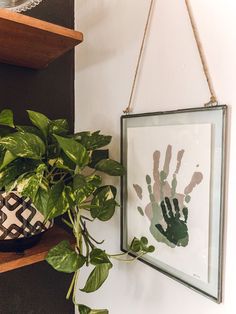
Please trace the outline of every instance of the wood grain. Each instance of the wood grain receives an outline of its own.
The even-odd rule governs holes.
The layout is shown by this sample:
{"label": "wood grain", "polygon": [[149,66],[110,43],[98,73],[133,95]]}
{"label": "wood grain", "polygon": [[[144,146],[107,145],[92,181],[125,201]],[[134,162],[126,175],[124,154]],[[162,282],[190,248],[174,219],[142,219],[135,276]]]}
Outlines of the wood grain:
{"label": "wood grain", "polygon": [[36,69],[41,69],[47,67],[49,63],[50,63],[83,41],[83,33],[40,20],[21,14],[8,11],[4,9],[0,9],[0,62]]}
{"label": "wood grain", "polygon": [[72,243],[74,243],[74,237],[61,228],[55,225],[53,228],[45,233],[40,241],[37,245],[21,254],[0,252],[0,273],[2,273],[16,269],[22,267],[36,263],[44,260],[49,250],[58,243],[63,240],[68,240]]}

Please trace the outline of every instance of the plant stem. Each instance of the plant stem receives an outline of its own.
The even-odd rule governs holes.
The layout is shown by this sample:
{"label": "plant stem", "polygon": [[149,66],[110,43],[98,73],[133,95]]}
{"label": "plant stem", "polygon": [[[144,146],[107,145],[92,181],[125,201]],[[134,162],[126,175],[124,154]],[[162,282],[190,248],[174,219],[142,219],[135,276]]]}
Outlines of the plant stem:
{"label": "plant stem", "polygon": [[72,229],[73,229],[73,225],[68,221],[64,218],[62,218],[62,220],[66,225]]}
{"label": "plant stem", "polygon": [[68,210],[68,215],[71,223],[73,227],[74,232],[75,230],[75,222],[74,221],[70,210]]}
{"label": "plant stem", "polygon": [[127,259],[120,258],[115,256],[110,256],[110,257],[115,259],[119,261],[126,262],[132,262],[138,259],[147,253],[143,253],[133,258]]}
{"label": "plant stem", "polygon": [[78,305],[76,303],[76,292],[77,284],[79,276],[79,271],[78,269],[75,273],[75,280],[73,294],[73,299],[72,297],[74,305]]}
{"label": "plant stem", "polygon": [[[71,223],[73,227],[73,231],[76,238],[76,243],[80,254],[84,253],[83,252],[83,246],[81,229],[79,221],[80,221],[80,214],[78,209],[74,211],[77,214],[76,217],[75,216],[73,220],[72,214],[70,210],[68,211],[68,215],[70,219]],[[79,270],[77,270],[74,274],[68,293],[66,298],[69,299],[70,296],[73,288],[73,295],[72,300],[73,298],[73,303],[76,304],[75,301],[75,296],[78,278],[79,276]]]}
{"label": "plant stem", "polygon": [[112,258],[115,257],[121,256],[128,255],[128,252],[123,252],[125,253],[113,254],[107,254],[108,256]]}
{"label": "plant stem", "polygon": [[104,243],[104,240],[100,241],[100,242],[96,240],[92,237],[88,231],[87,227],[86,226],[85,222],[82,221],[82,219],[81,219],[82,227],[83,225],[83,230],[86,236],[87,236],[87,239],[90,243],[91,241],[90,242],[89,238],[94,242],[97,244],[101,244]]}
{"label": "plant stem", "polygon": [[103,244],[105,240],[99,241],[96,240],[87,232],[89,238],[97,244]]}
{"label": "plant stem", "polygon": [[73,277],[68,291],[66,297],[67,301],[69,299],[73,288],[75,284],[76,277],[76,273],[75,272]]}
{"label": "plant stem", "polygon": [[87,240],[86,234],[84,233],[82,233],[86,248],[86,266],[89,266],[89,255],[90,251],[89,248],[89,244]]}
{"label": "plant stem", "polygon": [[85,216],[81,215],[81,219],[82,218],[91,222],[95,221],[93,220],[95,219],[91,219]]}
{"label": "plant stem", "polygon": [[52,168],[46,177],[46,179],[50,178],[50,177],[52,174],[56,169],[57,168],[53,166]]}
{"label": "plant stem", "polygon": [[82,254],[83,249],[82,232],[81,226],[80,223],[81,218],[79,209],[77,208],[75,208],[75,216],[76,214],[75,220],[73,225],[74,227],[74,234],[76,238],[77,247],[79,250],[80,254]]}
{"label": "plant stem", "polygon": [[62,180],[67,176],[67,173],[65,172],[61,172],[63,173],[59,173],[63,176],[59,179]]}
{"label": "plant stem", "polygon": [[87,228],[86,227],[85,222],[82,222],[83,229],[83,233],[82,233],[87,242],[91,248],[92,249],[94,249],[95,246],[94,245],[90,240],[88,234]]}

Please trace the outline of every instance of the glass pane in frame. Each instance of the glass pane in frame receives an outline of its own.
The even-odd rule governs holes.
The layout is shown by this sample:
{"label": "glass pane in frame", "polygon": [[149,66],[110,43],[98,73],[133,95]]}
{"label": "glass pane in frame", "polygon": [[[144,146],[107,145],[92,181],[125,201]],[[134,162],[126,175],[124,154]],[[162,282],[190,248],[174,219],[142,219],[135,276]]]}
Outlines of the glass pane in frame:
{"label": "glass pane in frame", "polygon": [[208,296],[217,302],[221,302],[222,292],[222,251],[223,233],[225,140],[226,118],[227,106],[188,109],[173,111],[121,116],[121,123],[122,135],[121,144],[123,165],[127,168],[127,175],[122,178],[122,214],[121,247],[123,251],[128,251],[128,245],[134,237],[146,236],[151,244],[156,247],[156,252],[143,256],[141,260],[151,266],[171,277]]}

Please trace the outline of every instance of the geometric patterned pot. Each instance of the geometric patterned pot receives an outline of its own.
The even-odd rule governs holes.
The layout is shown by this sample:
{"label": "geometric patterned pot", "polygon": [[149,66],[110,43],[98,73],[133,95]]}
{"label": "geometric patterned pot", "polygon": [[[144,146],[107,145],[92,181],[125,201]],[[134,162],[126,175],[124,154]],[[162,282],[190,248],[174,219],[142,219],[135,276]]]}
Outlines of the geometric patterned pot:
{"label": "geometric patterned pot", "polygon": [[38,211],[36,209],[29,198],[24,198],[16,192],[12,192],[8,193],[2,191],[0,194],[0,244],[6,241],[10,243],[13,240],[22,240],[36,236],[46,231],[53,226],[53,221],[48,221],[44,225],[44,218],[42,214]]}

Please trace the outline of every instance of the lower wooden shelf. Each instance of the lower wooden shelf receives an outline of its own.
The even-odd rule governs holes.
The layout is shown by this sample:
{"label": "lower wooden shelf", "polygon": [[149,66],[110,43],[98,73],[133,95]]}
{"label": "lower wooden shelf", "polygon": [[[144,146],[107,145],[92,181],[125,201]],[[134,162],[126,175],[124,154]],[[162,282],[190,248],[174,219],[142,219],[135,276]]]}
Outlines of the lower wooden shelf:
{"label": "lower wooden shelf", "polygon": [[0,273],[3,273],[9,271],[29,265],[42,261],[43,261],[47,254],[50,249],[61,241],[64,240],[69,240],[71,244],[75,242],[74,237],[67,232],[63,229],[55,225],[52,229],[46,232],[42,237],[39,243],[30,249],[26,250],[24,253],[20,254],[12,252],[10,253],[0,252]]}

